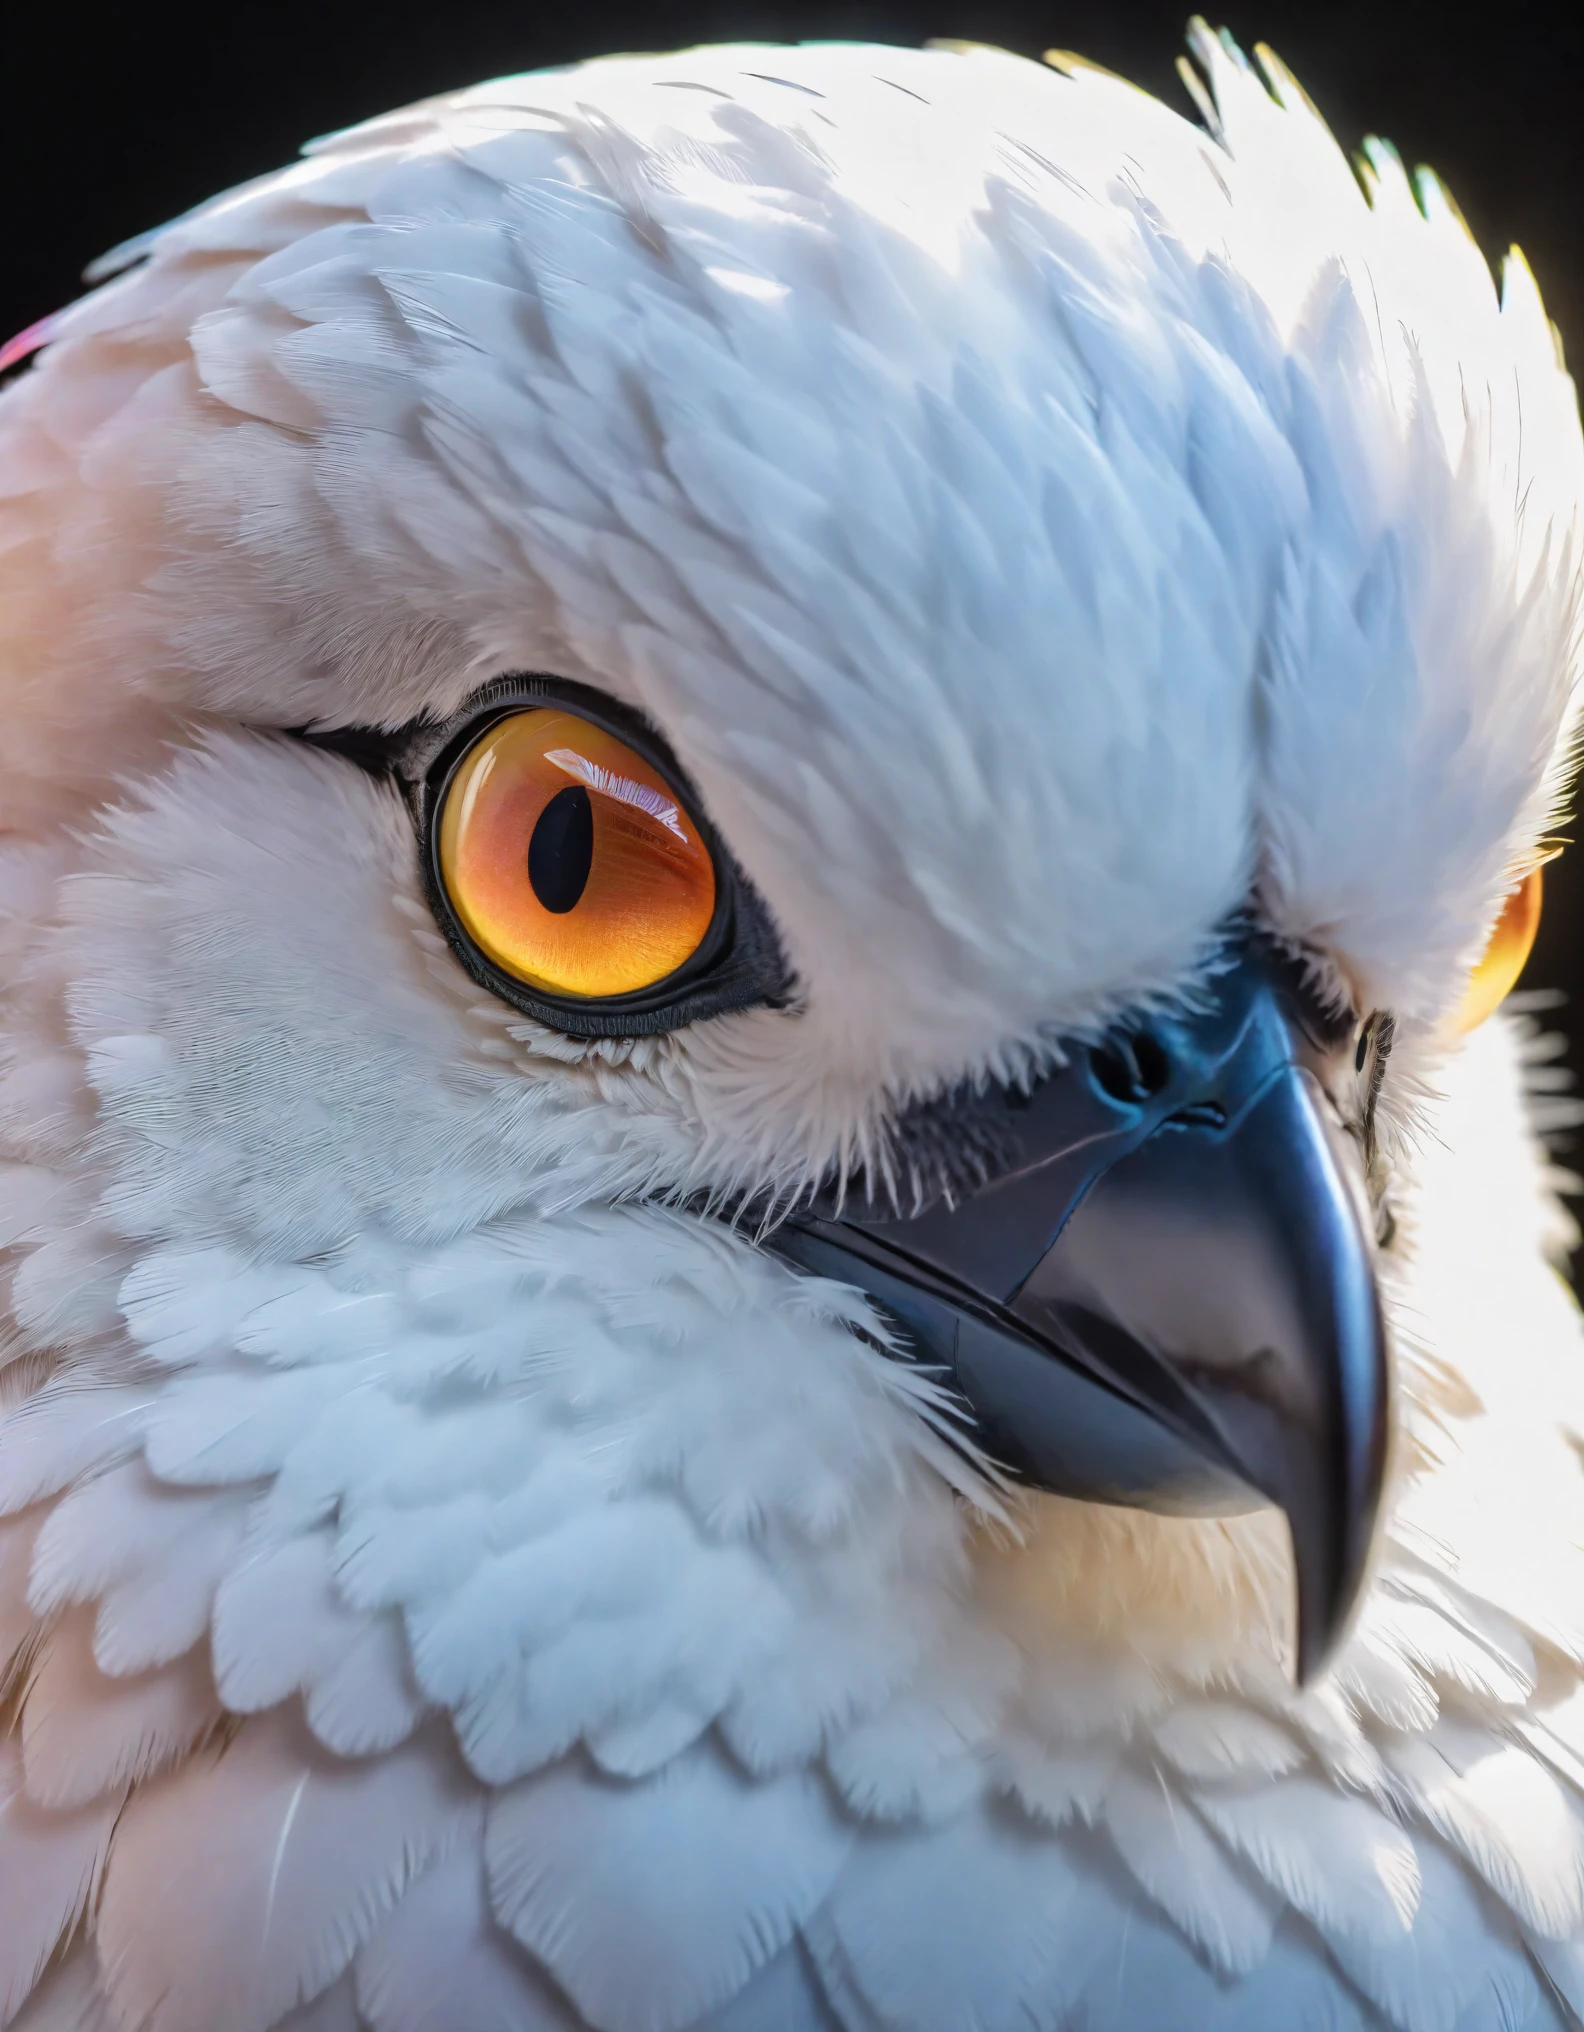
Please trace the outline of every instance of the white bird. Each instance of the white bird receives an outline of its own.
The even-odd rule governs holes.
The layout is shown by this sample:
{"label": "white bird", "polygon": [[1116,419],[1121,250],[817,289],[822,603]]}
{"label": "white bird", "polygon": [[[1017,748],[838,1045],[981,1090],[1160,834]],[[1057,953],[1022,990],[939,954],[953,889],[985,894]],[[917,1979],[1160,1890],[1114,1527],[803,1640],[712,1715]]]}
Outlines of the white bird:
{"label": "white bird", "polygon": [[1194,30],[1200,128],[1104,72],[973,49],[731,48],[607,61],[477,87],[368,124],[123,251],[120,275],[12,350],[38,353],[0,399],[0,893],[4,907],[0,1651],[9,1662],[0,1836],[0,2024],[67,2032],[1500,2032],[1584,2025],[1584,1367],[1528,1018],[1486,1014],[1515,974],[1568,767],[1579,676],[1584,461],[1575,396],[1523,261],[1493,281],[1441,186],[1372,144],[1357,177],[1285,69]]}

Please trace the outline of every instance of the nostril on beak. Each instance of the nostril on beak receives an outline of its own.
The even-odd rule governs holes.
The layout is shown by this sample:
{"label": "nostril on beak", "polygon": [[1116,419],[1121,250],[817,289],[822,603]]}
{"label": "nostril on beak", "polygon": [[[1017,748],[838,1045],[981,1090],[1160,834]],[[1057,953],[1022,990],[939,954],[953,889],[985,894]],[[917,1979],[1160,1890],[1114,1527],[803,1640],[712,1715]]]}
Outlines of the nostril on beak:
{"label": "nostril on beak", "polygon": [[1120,1032],[1089,1051],[1090,1065],[1096,1084],[1109,1098],[1124,1105],[1141,1106],[1154,1098],[1170,1084],[1173,1069],[1170,1058],[1160,1040],[1149,1030]]}

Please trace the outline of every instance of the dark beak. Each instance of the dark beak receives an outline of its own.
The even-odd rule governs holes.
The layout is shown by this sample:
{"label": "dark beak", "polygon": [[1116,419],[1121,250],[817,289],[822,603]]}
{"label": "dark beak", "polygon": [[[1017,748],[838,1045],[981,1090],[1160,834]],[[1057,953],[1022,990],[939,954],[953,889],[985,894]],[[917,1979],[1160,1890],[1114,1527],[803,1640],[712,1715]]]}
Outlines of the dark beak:
{"label": "dark beak", "polygon": [[[898,1125],[898,1159],[920,1179],[925,1207],[904,1217],[876,1195],[827,1196],[768,1236],[766,1244],[806,1269],[860,1286],[894,1320],[912,1358],[944,1371],[971,1410],[987,1449],[1037,1487],[1082,1498],[1175,1513],[1226,1513],[1273,1501],[1289,1519],[1298,1584],[1298,1677],[1317,1673],[1345,1625],[1364,1575],[1384,1473],[1388,1406],[1384,1336],[1359,1158],[1328,1097],[1353,1080],[1352,1042],[1314,1010],[1276,957],[1253,947],[1217,980],[1203,1013],[1132,1029],[1073,1057],[1031,1092],[1000,1088],[927,1104]],[[949,1174],[966,1152],[974,1174],[965,1184]]]}

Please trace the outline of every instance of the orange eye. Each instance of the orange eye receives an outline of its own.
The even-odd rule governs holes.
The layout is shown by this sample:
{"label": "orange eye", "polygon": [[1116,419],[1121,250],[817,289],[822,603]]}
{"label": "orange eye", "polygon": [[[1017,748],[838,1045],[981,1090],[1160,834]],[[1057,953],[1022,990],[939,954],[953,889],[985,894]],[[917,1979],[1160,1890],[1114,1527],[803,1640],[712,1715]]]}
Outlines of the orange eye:
{"label": "orange eye", "polygon": [[1466,1034],[1479,1026],[1492,1014],[1514,986],[1533,947],[1540,919],[1542,895],[1541,870],[1536,865],[1510,895],[1492,933],[1484,955],[1471,976],[1454,1023],[1455,1034]]}
{"label": "orange eye", "polygon": [[637,993],[668,977],[694,955],[709,930],[715,910],[716,878],[711,856],[694,822],[655,767],[605,729],[562,708],[519,710],[493,724],[460,759],[444,789],[438,829],[439,875],[450,906],[475,945],[495,965],[529,986],[559,997],[605,998]]}

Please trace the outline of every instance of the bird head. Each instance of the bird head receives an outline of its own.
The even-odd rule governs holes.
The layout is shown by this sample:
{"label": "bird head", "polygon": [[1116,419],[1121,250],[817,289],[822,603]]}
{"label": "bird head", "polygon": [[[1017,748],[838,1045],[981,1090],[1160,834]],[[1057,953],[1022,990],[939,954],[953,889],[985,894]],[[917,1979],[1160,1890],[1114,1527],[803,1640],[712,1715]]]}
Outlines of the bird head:
{"label": "bird head", "polygon": [[[1304,1608],[1296,1662],[1317,1666],[1359,1591],[1398,1426],[1427,1387],[1392,1337],[1393,1292],[1415,1250],[1413,1109],[1512,978],[1565,774],[1577,654],[1579,419],[1530,275],[1515,256],[1499,291],[1441,186],[1376,147],[1355,173],[1284,70],[1200,37],[1202,128],[1102,73],[975,50],[747,49],[604,62],[480,87],[356,129],[124,251],[119,275],[62,317],[0,409],[0,740],[21,964],[10,1022],[12,1145],[60,1175],[63,1213],[23,1224],[17,1331],[69,1377],[136,1397],[147,1464],[174,1487],[270,1489],[280,1529],[530,1489],[547,1518],[681,1489],[695,1529],[882,1537],[916,1588],[962,1592],[974,1517],[1057,1517],[1093,1601],[1170,1584],[1190,1621],[1219,1628],[1230,1564],[1286,1598],[1264,1502],[1288,1519]],[[481,1769],[501,1736],[437,1628],[456,1592],[442,1574],[402,1596],[425,1694],[468,1714]],[[519,1416],[565,1438],[564,1486],[532,1476]]]}

